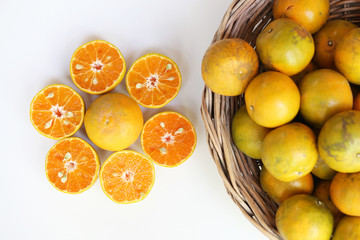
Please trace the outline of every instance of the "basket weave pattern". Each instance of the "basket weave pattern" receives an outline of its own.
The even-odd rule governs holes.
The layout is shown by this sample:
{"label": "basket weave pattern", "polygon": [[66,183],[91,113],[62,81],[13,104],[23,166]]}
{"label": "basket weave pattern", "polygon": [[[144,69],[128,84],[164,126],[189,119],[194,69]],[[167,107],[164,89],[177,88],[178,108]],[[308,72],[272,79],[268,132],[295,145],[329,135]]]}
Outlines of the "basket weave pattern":
{"label": "basket weave pattern", "polygon": [[[251,158],[240,152],[232,141],[231,132],[231,122],[236,110],[240,108],[244,103],[244,96],[231,97],[223,96],[213,93],[210,89],[205,86],[202,98],[201,113],[205,125],[210,152],[217,167],[219,173],[223,180],[226,189],[228,193],[246,217],[251,222],[266,236],[270,239],[282,239],[275,227],[275,214],[278,207],[267,195],[262,189],[259,182],[259,174],[262,164],[261,160],[256,160]],[[272,0],[234,0],[226,12],[220,25],[213,38],[213,42],[223,39],[230,38],[240,38],[246,41],[254,48],[256,38],[263,28],[267,26],[273,19],[272,12]],[[330,15],[329,19],[343,19],[360,26],[360,0],[330,0]],[[260,65],[260,72],[263,70]]]}

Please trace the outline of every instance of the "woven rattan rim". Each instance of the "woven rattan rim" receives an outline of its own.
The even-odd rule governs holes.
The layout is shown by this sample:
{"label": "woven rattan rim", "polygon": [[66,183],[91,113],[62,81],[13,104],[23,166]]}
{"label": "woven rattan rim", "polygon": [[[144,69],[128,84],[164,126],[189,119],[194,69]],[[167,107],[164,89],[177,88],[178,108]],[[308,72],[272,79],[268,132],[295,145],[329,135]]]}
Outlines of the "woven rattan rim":
{"label": "woven rattan rim", "polygon": [[[240,108],[244,102],[243,95],[235,97],[229,97],[223,96],[213,93],[210,89],[205,86],[202,98],[201,113],[206,128],[208,145],[212,156],[227,191],[246,218],[252,223],[266,236],[270,239],[282,239],[276,229],[274,217],[278,207],[266,194],[260,187],[259,178],[259,173],[262,165],[261,161],[252,159],[241,152],[237,148],[234,144],[231,137],[231,122],[236,110]],[[273,0],[234,0],[228,8],[218,29],[215,34],[212,42],[227,38],[240,38],[246,40],[250,45],[255,46],[255,40],[260,31],[273,19],[271,9]],[[360,26],[360,0],[330,0],[330,15],[329,19],[342,19],[350,21],[359,26]]]}

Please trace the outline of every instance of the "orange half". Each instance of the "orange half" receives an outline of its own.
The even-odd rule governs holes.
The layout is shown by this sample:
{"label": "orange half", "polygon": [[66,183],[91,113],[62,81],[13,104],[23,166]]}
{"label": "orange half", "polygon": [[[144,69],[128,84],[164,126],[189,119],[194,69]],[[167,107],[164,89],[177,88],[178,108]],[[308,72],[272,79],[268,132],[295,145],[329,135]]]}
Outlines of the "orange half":
{"label": "orange half", "polygon": [[79,138],[74,137],[61,140],[50,149],[46,157],[45,167],[46,175],[50,183],[58,190],[65,193],[75,194],[80,193],[90,188],[95,182],[98,176],[100,165],[98,156],[94,149],[85,141]]}
{"label": "orange half", "polygon": [[126,77],[126,84],[128,92],[132,98],[133,98],[142,106],[150,108],[158,108],[162,107],[174,99],[180,90],[181,82],[181,75],[178,67],[174,61],[168,57],[157,53],[151,53],[141,57],[135,61],[129,70]]}
{"label": "orange half", "polygon": [[73,89],[65,85],[59,84],[54,84],[46,87],[36,94],[31,103],[30,108],[30,118],[33,125],[38,132],[47,137],[58,140],[68,137],[76,133],[76,132],[82,125],[84,118],[85,105],[81,96]]}
{"label": "orange half", "polygon": [[124,76],[126,71],[126,66],[124,58],[122,54],[115,46],[108,42],[101,40],[94,40],[79,47],[74,53],[71,59],[70,70],[71,77],[76,86],[83,91],[92,94],[102,94],[112,90],[120,83]]}
{"label": "orange half", "polygon": [[192,154],[196,145],[196,132],[191,122],[184,116],[176,112],[163,112],[155,115],[146,122],[143,128],[141,136],[141,143],[143,150],[150,158],[153,161],[157,164],[166,167],[174,167],[179,165],[189,158]]}
{"label": "orange half", "polygon": [[100,174],[100,180],[103,191],[113,202],[125,204],[137,202],[143,200],[150,192],[155,180],[155,171],[152,162],[146,157],[138,152],[127,150],[122,150],[114,153],[106,160],[101,169]]}

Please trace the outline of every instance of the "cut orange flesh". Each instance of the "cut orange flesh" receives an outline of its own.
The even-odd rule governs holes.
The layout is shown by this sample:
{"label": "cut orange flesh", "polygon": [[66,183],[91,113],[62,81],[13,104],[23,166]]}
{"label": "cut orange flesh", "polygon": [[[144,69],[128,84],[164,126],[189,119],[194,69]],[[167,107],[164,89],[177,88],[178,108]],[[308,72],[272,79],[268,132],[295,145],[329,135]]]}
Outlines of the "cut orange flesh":
{"label": "cut orange flesh", "polygon": [[92,186],[95,182],[98,176],[100,165],[97,153],[95,151],[87,142],[79,138],[74,137],[70,138],[64,139],[54,145],[48,152],[45,165],[46,175],[50,183],[58,190],[65,193],[70,193],[74,194],[83,192]]}
{"label": "cut orange flesh", "polygon": [[149,193],[154,183],[155,175],[154,167],[151,161],[143,155],[134,151],[124,150],[113,154],[106,160],[101,169],[100,174],[100,180],[103,191],[110,199],[117,203],[121,203],[123,204],[137,202],[143,200]]}
{"label": "cut orange flesh", "polygon": [[163,112],[155,115],[146,122],[143,128],[141,136],[141,143],[143,150],[156,164],[167,167],[174,167],[179,165],[189,158],[195,149],[196,143],[196,133],[194,127],[188,119],[180,114],[175,112]]}
{"label": "cut orange flesh", "polygon": [[82,125],[84,118],[85,105],[81,96],[73,89],[65,85],[59,84],[51,85],[41,90],[33,99],[30,106],[30,116],[32,124],[38,132],[47,137],[58,140],[68,137],[76,133],[76,132]]}
{"label": "cut orange flesh", "polygon": [[175,62],[166,56],[155,53],[151,53],[143,56],[136,60],[128,71],[126,78],[126,84],[128,92],[132,98],[133,98],[142,106],[150,108],[159,108],[165,105],[175,98],[180,89],[181,83],[181,74]]}
{"label": "cut orange flesh", "polygon": [[92,94],[100,94],[108,92],[112,90],[120,83],[124,76],[126,71],[126,65],[122,54],[115,46],[108,42],[101,40],[94,40],[79,47],[74,53],[71,59],[70,70],[71,77],[76,86],[83,91]]}

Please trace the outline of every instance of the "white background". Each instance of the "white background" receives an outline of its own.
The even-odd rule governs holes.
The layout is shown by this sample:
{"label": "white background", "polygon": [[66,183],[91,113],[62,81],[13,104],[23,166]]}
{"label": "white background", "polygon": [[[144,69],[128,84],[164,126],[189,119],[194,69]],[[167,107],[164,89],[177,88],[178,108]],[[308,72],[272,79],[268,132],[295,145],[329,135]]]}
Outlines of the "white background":
{"label": "white background", "polygon": [[[200,105],[203,86],[201,75],[201,59],[232,0],[117,0],[86,0],[82,1],[68,0],[57,1],[45,0],[20,1],[10,0],[0,0],[0,36],[1,128],[0,218],[0,239],[60,239],[210,239],[266,239],[263,235],[246,219],[228,195],[209,153],[200,111]],[[44,167],[46,152],[57,142],[41,135],[32,127],[29,117],[29,106],[34,95],[48,84],[63,83],[75,88],[83,97],[87,106],[97,97],[85,94],[75,87],[69,76],[69,64],[73,51],[82,44],[93,39],[105,39],[119,48],[129,66],[139,57],[150,52],[156,52],[169,56],[179,65],[183,78],[182,87],[177,97],[163,109],[151,110],[142,108],[145,120],[156,113],[165,110],[175,110],[187,116],[194,124],[198,137],[197,147],[191,158],[178,167],[170,169],[156,166],[156,179],[152,190],[146,199],[135,204],[123,205],[114,203],[103,193],[98,180],[89,190],[77,195],[61,193],[51,186],[45,175]],[[96,147],[102,163],[110,153]],[[126,93],[124,80],[114,91]],[[87,140],[84,128],[74,135]],[[130,149],[141,151],[138,140]]]}

